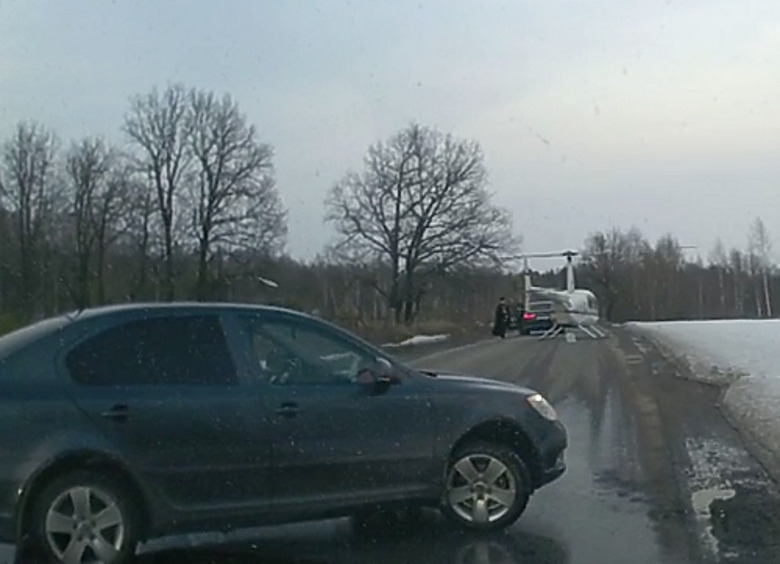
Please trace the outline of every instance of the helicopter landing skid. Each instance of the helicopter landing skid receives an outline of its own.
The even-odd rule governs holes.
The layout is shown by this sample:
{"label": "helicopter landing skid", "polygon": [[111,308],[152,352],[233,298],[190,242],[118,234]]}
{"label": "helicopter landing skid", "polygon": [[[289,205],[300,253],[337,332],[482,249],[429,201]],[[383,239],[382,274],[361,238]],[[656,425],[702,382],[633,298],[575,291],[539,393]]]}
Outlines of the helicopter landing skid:
{"label": "helicopter landing skid", "polygon": [[539,338],[539,340],[544,340],[551,339],[555,337],[559,334],[563,332],[563,327],[555,323],[543,334]]}
{"label": "helicopter landing skid", "polygon": [[[572,327],[578,329],[589,338],[595,340],[606,338],[607,334],[602,329],[595,325],[584,326],[579,324]],[[554,338],[558,335],[565,332],[564,327],[556,323],[538,338],[541,340],[546,340]]]}

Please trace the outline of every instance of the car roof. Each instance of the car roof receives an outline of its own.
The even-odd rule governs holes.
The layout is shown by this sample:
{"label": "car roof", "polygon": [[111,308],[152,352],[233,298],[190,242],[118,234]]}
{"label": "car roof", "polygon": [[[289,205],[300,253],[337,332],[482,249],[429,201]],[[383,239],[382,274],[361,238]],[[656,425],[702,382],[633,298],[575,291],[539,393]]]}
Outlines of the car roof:
{"label": "car roof", "polygon": [[[194,302],[180,301],[172,302],[124,303],[83,309],[50,317],[0,336],[0,363],[6,358],[34,343],[74,324],[116,316],[133,316],[133,314],[156,312],[164,316],[166,312],[177,314],[191,314],[200,312],[223,313],[233,311],[237,312],[276,313],[291,317],[313,320],[317,318],[305,313],[287,308],[261,304],[249,304],[229,302]],[[323,319],[317,321],[332,325]]]}
{"label": "car roof", "polygon": [[63,316],[72,321],[87,319],[120,313],[125,313],[141,311],[153,311],[190,312],[209,311],[213,312],[224,311],[243,311],[274,312],[307,317],[312,317],[302,312],[282,307],[262,304],[255,304],[228,302],[197,302],[180,301],[176,302],[148,302],[117,304],[84,309],[67,313]]}
{"label": "car roof", "polygon": [[64,316],[58,316],[39,321],[0,336],[0,363],[7,357],[17,351],[38,340],[54,333],[55,333],[70,323]]}

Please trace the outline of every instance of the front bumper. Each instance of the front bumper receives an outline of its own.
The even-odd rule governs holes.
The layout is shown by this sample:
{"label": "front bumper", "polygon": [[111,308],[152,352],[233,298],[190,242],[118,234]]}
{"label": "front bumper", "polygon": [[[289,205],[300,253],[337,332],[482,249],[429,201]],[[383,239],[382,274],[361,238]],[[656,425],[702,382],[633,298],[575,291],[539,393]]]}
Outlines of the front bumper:
{"label": "front bumper", "polygon": [[568,440],[566,431],[564,427],[559,421],[555,421],[544,435],[544,439],[538,445],[538,466],[534,476],[534,489],[538,488],[558,478],[565,472],[566,468],[564,452],[568,444]]}
{"label": "front bumper", "polygon": [[565,472],[566,468],[564,453],[561,451],[553,466],[547,468],[543,468],[539,476],[535,487],[538,488],[553,481],[561,476]]}

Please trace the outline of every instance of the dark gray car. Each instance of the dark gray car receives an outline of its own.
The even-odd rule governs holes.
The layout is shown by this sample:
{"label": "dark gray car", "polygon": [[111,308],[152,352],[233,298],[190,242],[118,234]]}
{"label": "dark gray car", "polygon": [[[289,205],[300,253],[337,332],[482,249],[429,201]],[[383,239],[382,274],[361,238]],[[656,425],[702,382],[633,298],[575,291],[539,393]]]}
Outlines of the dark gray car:
{"label": "dark gray car", "polygon": [[116,305],[47,320],[0,338],[0,537],[57,562],[126,562],[141,540],[169,533],[203,530],[225,530],[252,525],[354,514],[397,504],[439,507],[459,525],[476,530],[497,530],[517,520],[533,491],[563,473],[566,433],[549,404],[534,391],[491,380],[417,372],[356,337],[321,320],[279,308],[218,304]]}

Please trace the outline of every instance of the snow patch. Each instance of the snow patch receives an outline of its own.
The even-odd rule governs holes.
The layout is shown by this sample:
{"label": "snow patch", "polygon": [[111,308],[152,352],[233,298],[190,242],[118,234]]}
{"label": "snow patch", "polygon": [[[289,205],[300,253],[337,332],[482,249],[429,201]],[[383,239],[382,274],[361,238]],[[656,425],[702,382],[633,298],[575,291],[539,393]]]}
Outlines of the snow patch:
{"label": "snow patch", "polygon": [[637,328],[656,345],[663,355],[673,361],[683,365],[694,379],[709,384],[725,386],[750,373],[762,373],[772,367],[769,363],[756,363],[756,357],[763,357],[761,352],[764,347],[776,348],[780,343],[780,321],[767,321],[732,320],[728,321],[674,321],[655,323],[628,323],[629,327]]}
{"label": "snow patch", "polygon": [[717,539],[713,533],[711,505],[715,500],[727,500],[733,497],[736,493],[726,475],[744,471],[748,466],[744,459],[744,452],[722,443],[716,439],[705,438],[696,440],[689,438],[685,440],[691,463],[691,469],[688,478],[692,506],[694,511],[702,547],[707,551],[712,561],[720,561],[721,548]]}
{"label": "snow patch", "polygon": [[[740,430],[754,450],[756,455],[776,480],[780,482],[780,378],[775,376],[747,376],[729,387],[724,396],[723,403],[728,419]],[[777,356],[778,351],[770,351]]]}
{"label": "snow patch", "polygon": [[388,348],[420,345],[434,343],[443,341],[449,338],[449,334],[440,334],[438,335],[422,335],[414,336],[398,343],[388,343],[381,346]]}
{"label": "snow patch", "polygon": [[775,480],[780,481],[780,320],[727,320],[725,321],[634,323],[628,324],[650,338],[664,355],[686,365],[694,379],[713,384],[723,385],[726,389],[722,399],[722,406],[726,416],[745,438],[754,454],[764,465]]}
{"label": "snow patch", "polygon": [[710,514],[710,506],[714,500],[728,500],[733,498],[736,494],[735,490],[731,489],[721,489],[715,488],[696,491],[692,495],[692,504],[695,512],[699,515],[705,515],[709,520]]}
{"label": "snow patch", "polygon": [[659,345],[663,352],[670,353],[690,366],[696,378],[709,383],[729,384],[748,374],[780,376],[780,320],[720,320],[712,321],[659,322],[655,323],[630,323],[629,327],[638,328]]}
{"label": "snow patch", "polygon": [[712,503],[717,500],[728,500],[734,497],[737,493],[732,489],[719,489],[715,488],[696,491],[692,495],[692,503],[700,528],[703,528],[702,539],[704,545],[710,554],[719,560],[718,556],[720,552],[719,544],[712,531],[712,526],[708,524],[711,520],[711,512],[710,508]]}
{"label": "snow patch", "polygon": [[273,288],[277,288],[279,287],[278,283],[270,279],[258,276],[257,279],[262,283],[268,286]]}

